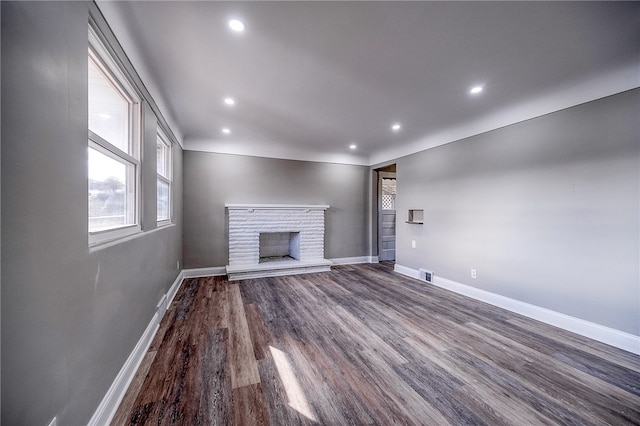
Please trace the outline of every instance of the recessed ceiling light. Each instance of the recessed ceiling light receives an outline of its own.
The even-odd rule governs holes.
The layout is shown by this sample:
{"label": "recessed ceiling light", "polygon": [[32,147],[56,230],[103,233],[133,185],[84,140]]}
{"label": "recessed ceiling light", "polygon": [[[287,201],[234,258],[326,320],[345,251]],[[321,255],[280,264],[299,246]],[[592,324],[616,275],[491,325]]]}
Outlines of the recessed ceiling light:
{"label": "recessed ceiling light", "polygon": [[246,29],[246,25],[245,23],[241,21],[236,19],[233,19],[228,22],[229,27],[234,31],[237,32],[244,32]]}
{"label": "recessed ceiling light", "polygon": [[222,133],[226,134],[230,134],[231,132],[232,131],[228,128],[222,128]]}
{"label": "recessed ceiling light", "polygon": [[483,91],[483,87],[481,86],[475,86],[471,88],[469,92],[471,93],[469,94],[478,94],[482,92]]}
{"label": "recessed ceiling light", "polygon": [[391,127],[391,128],[394,132],[398,132],[401,128],[401,124],[399,123],[394,123]]}
{"label": "recessed ceiling light", "polygon": [[349,147],[351,150],[355,150],[357,147],[357,145],[356,144],[353,144],[349,145]]}
{"label": "recessed ceiling light", "polygon": [[232,106],[235,104],[235,100],[232,98],[228,97],[224,99],[224,103],[227,105]]}

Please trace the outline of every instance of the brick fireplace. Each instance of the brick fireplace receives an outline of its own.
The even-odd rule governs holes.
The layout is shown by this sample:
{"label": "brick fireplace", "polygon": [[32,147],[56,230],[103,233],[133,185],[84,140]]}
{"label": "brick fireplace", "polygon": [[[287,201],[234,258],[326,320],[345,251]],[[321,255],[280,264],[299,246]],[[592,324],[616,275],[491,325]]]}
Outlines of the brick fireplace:
{"label": "brick fireplace", "polygon": [[229,263],[226,267],[229,280],[233,280],[329,271],[332,262],[324,258],[325,211],[329,205],[292,205],[270,204],[224,204],[228,211],[229,235]]}

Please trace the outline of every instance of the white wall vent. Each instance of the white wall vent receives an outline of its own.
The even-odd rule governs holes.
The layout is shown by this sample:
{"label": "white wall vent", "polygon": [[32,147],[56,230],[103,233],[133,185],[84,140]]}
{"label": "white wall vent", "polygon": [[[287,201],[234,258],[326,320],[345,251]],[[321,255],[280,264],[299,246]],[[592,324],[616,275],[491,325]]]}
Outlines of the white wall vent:
{"label": "white wall vent", "polygon": [[420,275],[420,279],[425,281],[429,283],[433,283],[434,274],[433,271],[431,271],[424,269],[420,268],[419,271]]}

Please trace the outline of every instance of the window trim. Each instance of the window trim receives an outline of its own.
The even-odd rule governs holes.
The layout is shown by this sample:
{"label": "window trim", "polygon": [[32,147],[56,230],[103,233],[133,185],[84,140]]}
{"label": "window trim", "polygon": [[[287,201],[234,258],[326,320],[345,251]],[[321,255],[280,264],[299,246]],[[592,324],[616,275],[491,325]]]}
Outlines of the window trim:
{"label": "window trim", "polygon": [[90,247],[109,242],[142,232],[141,225],[141,204],[142,200],[141,187],[141,176],[142,170],[140,158],[142,137],[142,125],[141,96],[125,72],[122,66],[117,63],[116,56],[109,51],[99,36],[98,31],[90,23],[88,31],[88,49],[87,60],[95,63],[114,87],[128,102],[128,118],[129,122],[128,147],[131,153],[125,152],[95,133],[88,129],[88,141],[87,148],[95,150],[123,164],[133,165],[133,200],[132,204],[133,212],[133,223],[97,231],[88,231],[88,241]]}
{"label": "window trim", "polygon": [[[166,175],[160,174],[156,168],[156,187],[159,180],[167,184],[169,188],[169,204],[168,208],[169,216],[168,218],[158,219],[156,214],[157,227],[169,225],[173,223],[173,187],[172,183],[173,171],[173,144],[167,136],[163,129],[159,127],[157,132],[156,147],[159,142],[165,145],[167,155],[165,159],[165,166]],[[157,149],[156,151],[156,166],[157,164]],[[156,207],[157,205],[157,199],[156,201]]]}
{"label": "window trim", "polygon": [[136,167],[140,166],[140,161],[134,157],[108,142],[98,135],[93,132],[89,130],[89,139],[96,147],[100,147],[104,154],[114,159],[119,161],[124,160],[135,165]]}
{"label": "window trim", "polygon": [[[118,149],[108,149],[110,148],[114,148],[113,145],[106,147],[91,139],[90,136],[88,143],[88,148],[92,149],[117,162],[128,167],[132,165],[133,169],[130,173],[129,178],[133,178],[134,187],[137,181],[136,174],[137,167],[139,167],[139,161],[128,155],[120,155],[112,151],[121,151]],[[133,206],[133,217],[135,220],[138,210],[137,202],[135,198],[136,194],[135,187],[132,195],[128,191],[125,196],[130,198],[128,205]],[[103,232],[135,225],[136,220],[133,221],[135,222],[98,231],[92,231],[91,234],[97,234]]]}

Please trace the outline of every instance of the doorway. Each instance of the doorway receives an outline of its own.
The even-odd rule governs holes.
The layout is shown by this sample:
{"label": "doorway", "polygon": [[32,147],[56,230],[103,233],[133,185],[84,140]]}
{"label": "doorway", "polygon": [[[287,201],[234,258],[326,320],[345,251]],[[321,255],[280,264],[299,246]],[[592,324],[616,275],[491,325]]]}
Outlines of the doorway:
{"label": "doorway", "polygon": [[379,261],[395,261],[396,243],[396,179],[395,164],[378,170],[378,257]]}

